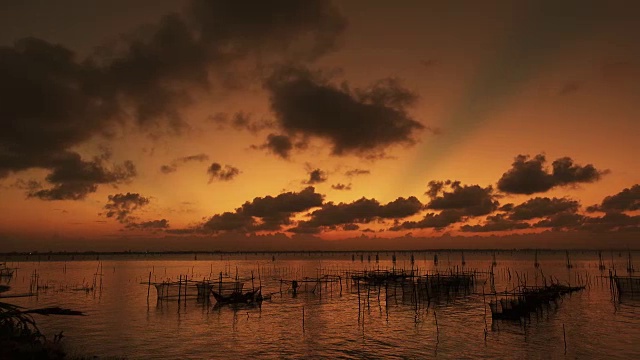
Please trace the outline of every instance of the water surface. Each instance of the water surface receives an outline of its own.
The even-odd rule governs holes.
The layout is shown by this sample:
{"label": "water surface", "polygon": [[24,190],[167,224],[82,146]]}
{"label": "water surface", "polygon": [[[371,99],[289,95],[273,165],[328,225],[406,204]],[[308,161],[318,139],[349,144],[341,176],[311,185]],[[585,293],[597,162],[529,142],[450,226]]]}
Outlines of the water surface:
{"label": "water surface", "polygon": [[[633,299],[612,299],[607,271],[598,271],[598,257],[596,252],[571,252],[572,268],[567,270],[565,252],[539,252],[540,269],[534,268],[534,253],[530,251],[496,251],[495,290],[512,289],[518,278],[532,285],[552,276],[562,282],[588,285],[587,290],[566,297],[555,306],[531,317],[527,322],[492,321],[483,292],[490,293],[490,284],[479,282],[472,293],[428,303],[398,296],[387,299],[373,291],[367,298],[345,282],[326,285],[322,292],[293,294],[279,280],[365,269],[413,268],[420,272],[461,270],[462,254],[458,251],[440,251],[438,266],[433,263],[434,252],[396,253],[396,264],[392,262],[393,253],[233,254],[134,255],[75,255],[33,255],[3,258],[20,269],[10,283],[13,293],[28,292],[34,270],[39,276],[40,291],[37,296],[6,300],[25,307],[61,306],[85,312],[85,317],[35,316],[41,331],[49,336],[64,330],[66,350],[74,354],[135,359],[280,358],[475,358],[498,359],[527,358],[600,358],[621,359],[640,358],[640,302]],[[232,277],[250,277],[253,271],[255,285],[262,284],[264,293],[273,293],[272,298],[259,306],[234,308],[190,299],[186,301],[157,301],[153,287],[147,300],[147,281],[150,273],[154,282],[186,275],[193,279],[216,278],[221,272]],[[465,252],[465,269],[490,270],[493,252]],[[627,254],[605,252],[605,265],[621,274],[626,267]],[[93,285],[95,277],[95,291],[76,291],[80,287]]]}

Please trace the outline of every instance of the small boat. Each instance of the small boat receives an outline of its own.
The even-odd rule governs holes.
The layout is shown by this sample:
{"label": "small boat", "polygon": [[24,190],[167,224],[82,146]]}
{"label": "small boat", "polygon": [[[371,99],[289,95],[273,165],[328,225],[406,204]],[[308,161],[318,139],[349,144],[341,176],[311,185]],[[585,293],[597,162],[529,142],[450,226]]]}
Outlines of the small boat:
{"label": "small boat", "polygon": [[0,263],[0,277],[13,277],[13,276],[15,269],[16,268],[8,268],[6,265],[6,263]]}
{"label": "small boat", "polygon": [[260,288],[257,288],[250,291],[246,292],[235,291],[228,295],[224,295],[219,293],[212,289],[211,293],[219,304],[235,304],[248,303],[261,302],[263,299]]}

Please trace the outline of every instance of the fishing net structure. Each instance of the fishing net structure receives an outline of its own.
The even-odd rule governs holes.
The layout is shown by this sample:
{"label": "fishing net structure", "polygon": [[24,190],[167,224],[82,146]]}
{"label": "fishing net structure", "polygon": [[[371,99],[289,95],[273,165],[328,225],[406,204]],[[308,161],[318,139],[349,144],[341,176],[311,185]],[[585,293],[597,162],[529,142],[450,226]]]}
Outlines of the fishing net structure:
{"label": "fishing net structure", "polygon": [[230,280],[220,281],[211,280],[195,281],[190,280],[188,281],[166,281],[158,283],[151,283],[156,289],[158,300],[175,300],[189,298],[195,298],[204,299],[208,298],[212,291],[225,295],[228,295],[234,292],[242,292],[244,283],[240,281],[228,281]]}

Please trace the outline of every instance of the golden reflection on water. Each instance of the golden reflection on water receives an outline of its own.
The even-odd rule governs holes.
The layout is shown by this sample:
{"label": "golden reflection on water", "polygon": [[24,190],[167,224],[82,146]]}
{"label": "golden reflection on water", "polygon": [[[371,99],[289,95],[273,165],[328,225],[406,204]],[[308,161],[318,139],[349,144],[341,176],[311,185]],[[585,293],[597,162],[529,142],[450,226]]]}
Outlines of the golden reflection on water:
{"label": "golden reflection on water", "polygon": [[[37,296],[12,299],[13,303],[26,307],[61,306],[83,311],[89,316],[80,318],[36,317],[41,330],[49,335],[64,330],[66,348],[77,355],[124,356],[130,359],[140,359],[249,357],[256,358],[306,357],[345,358],[553,358],[565,356],[564,338],[566,334],[567,356],[574,358],[640,358],[640,300],[629,298],[612,301],[608,280],[598,269],[598,258],[596,252],[571,252],[571,261],[574,267],[567,270],[565,252],[539,252],[542,274],[534,266],[534,253],[530,251],[496,252],[495,287],[498,292],[513,286],[516,276],[542,283],[542,275],[568,283],[589,282],[587,290],[566,297],[548,310],[533,315],[527,324],[486,319],[482,285],[478,285],[473,294],[430,303],[394,298],[388,301],[374,290],[367,299],[360,299],[344,280],[341,293],[336,282],[320,293],[300,293],[294,297],[286,284],[281,294],[281,279],[315,277],[321,273],[393,267],[392,253],[378,252],[380,262],[375,262],[375,253],[361,253],[283,254],[273,254],[196,255],[155,255],[83,256],[46,256],[3,259],[20,269],[9,285],[15,293],[28,291],[32,274],[37,270],[40,284],[48,284]],[[181,274],[193,279],[216,278],[222,272],[233,278],[237,272],[239,277],[250,277],[253,270],[255,284],[262,283],[264,294],[273,294],[272,298],[259,306],[223,307],[193,299],[182,301],[157,301],[153,286],[147,302],[147,282],[151,271],[153,281],[176,280]],[[421,272],[461,268],[462,253],[438,252],[439,264],[433,265],[434,252],[415,252],[413,268]],[[464,252],[466,269],[490,270],[492,252]],[[615,253],[605,256],[606,266],[620,273],[625,269],[626,256]],[[412,269],[410,253],[397,253],[396,268]],[[72,289],[95,283],[97,290],[86,292]],[[488,283],[484,285],[484,292],[490,291]]]}

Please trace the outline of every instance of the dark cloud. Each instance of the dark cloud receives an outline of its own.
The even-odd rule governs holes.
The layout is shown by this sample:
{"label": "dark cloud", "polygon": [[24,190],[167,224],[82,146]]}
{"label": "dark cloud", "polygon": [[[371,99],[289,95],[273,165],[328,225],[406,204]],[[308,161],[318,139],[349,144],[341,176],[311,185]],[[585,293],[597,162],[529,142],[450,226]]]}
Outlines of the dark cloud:
{"label": "dark cloud", "polygon": [[586,218],[582,215],[574,213],[570,211],[568,212],[564,212],[558,213],[551,215],[544,219],[534,224],[533,223],[533,227],[540,228],[552,228],[556,230],[567,229],[572,229],[576,230],[580,229],[583,223]]}
{"label": "dark cloud", "polygon": [[315,192],[314,187],[308,187],[299,192],[288,192],[280,194],[276,197],[270,196],[254,198],[252,202],[246,202],[234,212],[227,212],[213,216],[204,223],[202,227],[204,231],[208,232],[231,231],[239,231],[280,230],[282,226],[291,224],[291,217],[296,213],[306,211],[312,208],[321,206],[323,202],[323,196]]}
{"label": "dark cloud", "polygon": [[110,119],[116,117],[118,110],[112,100],[102,94],[93,78],[100,76],[100,70],[78,63],[70,50],[58,45],[54,45],[38,39],[27,38],[18,41],[11,47],[0,47],[0,143],[0,177],[8,176],[12,172],[35,168],[52,169],[60,158],[68,158],[78,154],[69,151],[71,147],[87,140],[94,135],[108,133]]}
{"label": "dark cloud", "polygon": [[164,219],[159,220],[154,220],[136,223],[137,222],[131,222],[126,224],[125,228],[131,230],[155,231],[160,230],[164,230],[169,228],[168,220]]}
{"label": "dark cloud", "polygon": [[132,213],[141,208],[149,204],[150,199],[142,196],[138,193],[128,193],[124,194],[120,193],[113,195],[109,195],[107,204],[103,208],[107,211],[102,214],[108,218],[114,218],[119,222],[125,224],[132,222],[135,218]]}
{"label": "dark cloud", "polygon": [[239,169],[229,165],[224,165],[224,169],[220,163],[214,162],[208,167],[207,172],[210,176],[209,183],[215,180],[225,181],[229,181],[233,179],[241,173]]}
{"label": "dark cloud", "polygon": [[370,170],[360,169],[356,169],[358,168],[350,170],[349,170],[345,172],[345,175],[351,177],[353,176],[366,175],[370,174]]}
{"label": "dark cloud", "polygon": [[465,216],[465,212],[457,209],[448,209],[442,211],[439,213],[427,213],[421,221],[406,221],[400,224],[397,224],[389,229],[393,231],[397,231],[411,229],[433,228],[439,230],[443,229],[453,224],[462,221]]}
{"label": "dark cloud", "polygon": [[299,192],[288,192],[280,194],[274,197],[273,196],[257,197],[250,202],[245,202],[241,208],[243,213],[253,216],[265,218],[274,213],[286,213],[288,214],[301,212],[312,208],[321,206],[323,202],[323,195],[315,192],[315,188],[310,186]]}
{"label": "dark cloud", "polygon": [[460,230],[464,232],[493,232],[513,230],[522,229],[526,229],[531,226],[525,222],[515,221],[512,219],[508,218],[506,214],[495,214],[497,215],[488,216],[486,220],[483,224],[479,225],[465,225],[461,226]]}
{"label": "dark cloud", "polygon": [[566,95],[577,92],[583,85],[581,82],[577,81],[570,81],[566,83],[565,83],[559,91],[558,94],[561,95]]}
{"label": "dark cloud", "polygon": [[498,182],[498,189],[506,193],[521,194],[525,194],[529,195],[534,193],[545,192],[555,187],[560,186],[574,185],[580,183],[590,183],[599,180],[608,170],[601,171],[596,169],[593,165],[589,164],[584,166],[576,165],[571,158],[566,157],[555,160],[552,164],[552,171],[549,173],[545,166],[546,160],[544,155],[540,154],[531,159],[528,155],[517,155],[511,169],[504,173]]}
{"label": "dark cloud", "polygon": [[89,194],[97,191],[98,185],[106,184],[115,185],[128,182],[136,175],[136,169],[132,162],[126,161],[122,164],[117,164],[107,167],[102,158],[97,157],[90,161],[84,161],[77,153],[67,153],[65,157],[57,159],[52,163],[52,170],[45,178],[46,182],[54,186],[46,189],[34,189],[28,192],[28,197],[35,197],[45,200],[78,200],[83,199]]}
{"label": "dark cloud", "polygon": [[360,228],[359,225],[355,224],[351,223],[353,224],[346,224],[342,225],[342,229],[346,231],[351,231],[358,230]]}
{"label": "dark cloud", "polygon": [[274,72],[265,82],[265,88],[269,91],[271,106],[276,116],[277,123],[287,134],[324,139],[331,144],[333,155],[355,154],[360,156],[377,155],[389,146],[397,144],[412,144],[414,132],[425,127],[408,115],[406,108],[416,102],[417,96],[392,79],[381,80],[368,88],[351,91],[346,83],[339,87],[331,83],[320,75],[300,67],[282,67]]}
{"label": "dark cloud", "polygon": [[549,190],[555,185],[552,174],[547,173],[543,168],[546,159],[544,155],[538,155],[530,160],[528,155],[517,155],[511,169],[502,175],[498,183],[498,189],[507,193],[530,194],[538,192],[544,192]]}
{"label": "dark cloud", "polygon": [[285,135],[273,134],[269,134],[267,138],[265,143],[259,146],[253,145],[252,148],[255,149],[266,149],[270,152],[284,159],[289,159],[291,152],[294,147],[292,140],[289,136]]}
{"label": "dark cloud", "polygon": [[160,167],[160,171],[165,174],[173,173],[173,172],[177,171],[177,166],[173,165],[163,165]]}
{"label": "dark cloud", "polygon": [[601,217],[588,217],[584,218],[584,222],[582,224],[581,229],[595,232],[618,231],[635,231],[640,230],[640,216],[638,215],[634,216],[619,212],[610,212],[612,213],[607,213]]}
{"label": "dark cloud", "polygon": [[176,171],[180,165],[185,164],[191,162],[203,162],[209,160],[209,156],[202,153],[194,155],[182,157],[174,159],[169,165],[163,165],[160,167],[160,171],[165,174],[172,173]]}
{"label": "dark cloud", "polygon": [[332,189],[337,190],[344,190],[346,191],[351,190],[351,184],[336,183],[338,184],[331,185]]}
{"label": "dark cloud", "polygon": [[319,169],[315,169],[309,172],[309,180],[308,180],[303,183],[311,185],[325,182],[328,178],[326,173],[323,171]]}
{"label": "dark cloud", "polygon": [[508,203],[499,207],[498,210],[500,211],[511,212],[515,205],[512,203]]}
{"label": "dark cloud", "polygon": [[593,165],[589,164],[584,166],[576,165],[570,157],[564,157],[554,161],[552,164],[553,172],[553,176],[556,185],[560,185],[560,186],[578,183],[589,183],[594,182],[600,179],[602,175],[608,174],[610,170],[605,170],[601,171],[596,169]]}
{"label": "dark cloud", "polygon": [[463,185],[458,181],[445,180],[447,181],[430,181],[426,193],[431,199],[424,207],[428,209],[441,210],[441,213],[427,213],[421,221],[406,221],[400,224],[396,224],[390,230],[396,231],[408,229],[434,228],[439,230],[470,217],[490,214],[498,208],[499,204],[493,193],[493,188],[490,186],[483,188],[478,185]]}
{"label": "dark cloud", "polygon": [[9,188],[16,188],[22,190],[26,190],[28,194],[29,193],[33,193],[41,189],[42,189],[42,185],[39,181],[33,180],[17,179],[15,183],[9,186]]}
{"label": "dark cloud", "polygon": [[[227,86],[238,72],[246,73],[271,62],[312,60],[336,48],[338,38],[346,26],[346,20],[329,0],[289,1],[285,0],[253,2],[191,0],[183,14],[169,14],[156,24],[125,38],[113,46],[102,47],[100,52],[90,58],[80,59],[70,49],[35,38],[20,39],[12,46],[0,46],[0,178],[31,168],[39,168],[60,174],[59,163],[65,159],[81,157],[72,149],[95,136],[112,134],[116,126],[130,120],[146,131],[155,132],[168,128],[178,131],[186,125],[180,114],[184,107],[192,103],[194,96],[208,92],[215,86]],[[36,196],[47,199],[77,199],[95,190],[96,183],[63,183]]]}
{"label": "dark cloud", "polygon": [[295,55],[299,59],[314,59],[336,49],[338,36],[346,29],[346,19],[340,14],[339,9],[328,0],[314,0],[308,1],[288,0],[262,1],[258,3],[246,0],[238,1],[218,1],[196,0],[191,2],[190,14],[194,21],[195,29],[201,36],[201,42],[215,46],[216,57],[223,55],[227,57],[233,55],[238,56],[253,52],[261,54],[271,51],[284,52]]}
{"label": "dark cloud", "polygon": [[458,210],[467,216],[477,216],[489,214],[498,208],[499,203],[496,199],[491,186],[483,188],[478,185],[463,185],[458,181],[447,180],[445,182],[431,181],[427,193],[431,197],[431,201],[426,204],[426,208],[437,210]]}
{"label": "dark cloud", "polygon": [[263,130],[271,128],[274,126],[273,121],[262,119],[258,120],[254,118],[252,114],[241,111],[235,113],[232,115],[222,112],[217,113],[209,117],[209,120],[217,124],[219,129],[221,130],[229,126],[236,130],[246,130],[255,134]]}
{"label": "dark cloud", "polygon": [[206,92],[216,83],[236,88],[239,77],[236,76],[238,62],[259,63],[285,59],[312,60],[334,49],[337,38],[346,26],[345,20],[331,3],[325,0],[314,0],[309,2],[291,1],[265,1],[258,4],[244,1],[219,1],[191,0],[184,14],[170,14],[164,17],[146,37],[142,35],[123,46],[124,50],[117,52],[107,65],[110,80],[114,88],[127,99],[140,123],[159,118],[167,119],[174,126],[180,126],[182,121],[178,110],[192,101],[191,93],[195,87]]}
{"label": "dark cloud", "polygon": [[577,211],[580,206],[578,201],[572,200],[565,198],[559,198],[537,197],[528,200],[523,203],[513,207],[509,216],[509,220],[527,220],[549,216],[563,212],[574,213]]}
{"label": "dark cloud", "polygon": [[206,232],[233,231],[249,231],[255,226],[255,220],[251,217],[241,213],[235,212],[226,212],[214,215],[205,222],[202,229]]}
{"label": "dark cloud", "polygon": [[635,184],[630,188],[626,188],[617,194],[605,197],[601,204],[588,207],[586,211],[593,212],[595,211],[612,212],[633,211],[640,210],[640,184]]}
{"label": "dark cloud", "polygon": [[297,227],[289,230],[295,232],[318,232],[325,227],[330,228],[340,225],[355,223],[369,223],[375,220],[394,219],[399,219],[414,215],[420,211],[423,206],[416,197],[405,198],[401,197],[382,206],[377,200],[362,198],[350,203],[343,203],[335,204],[331,202],[323,205],[322,208],[311,213],[309,220],[299,222]]}

